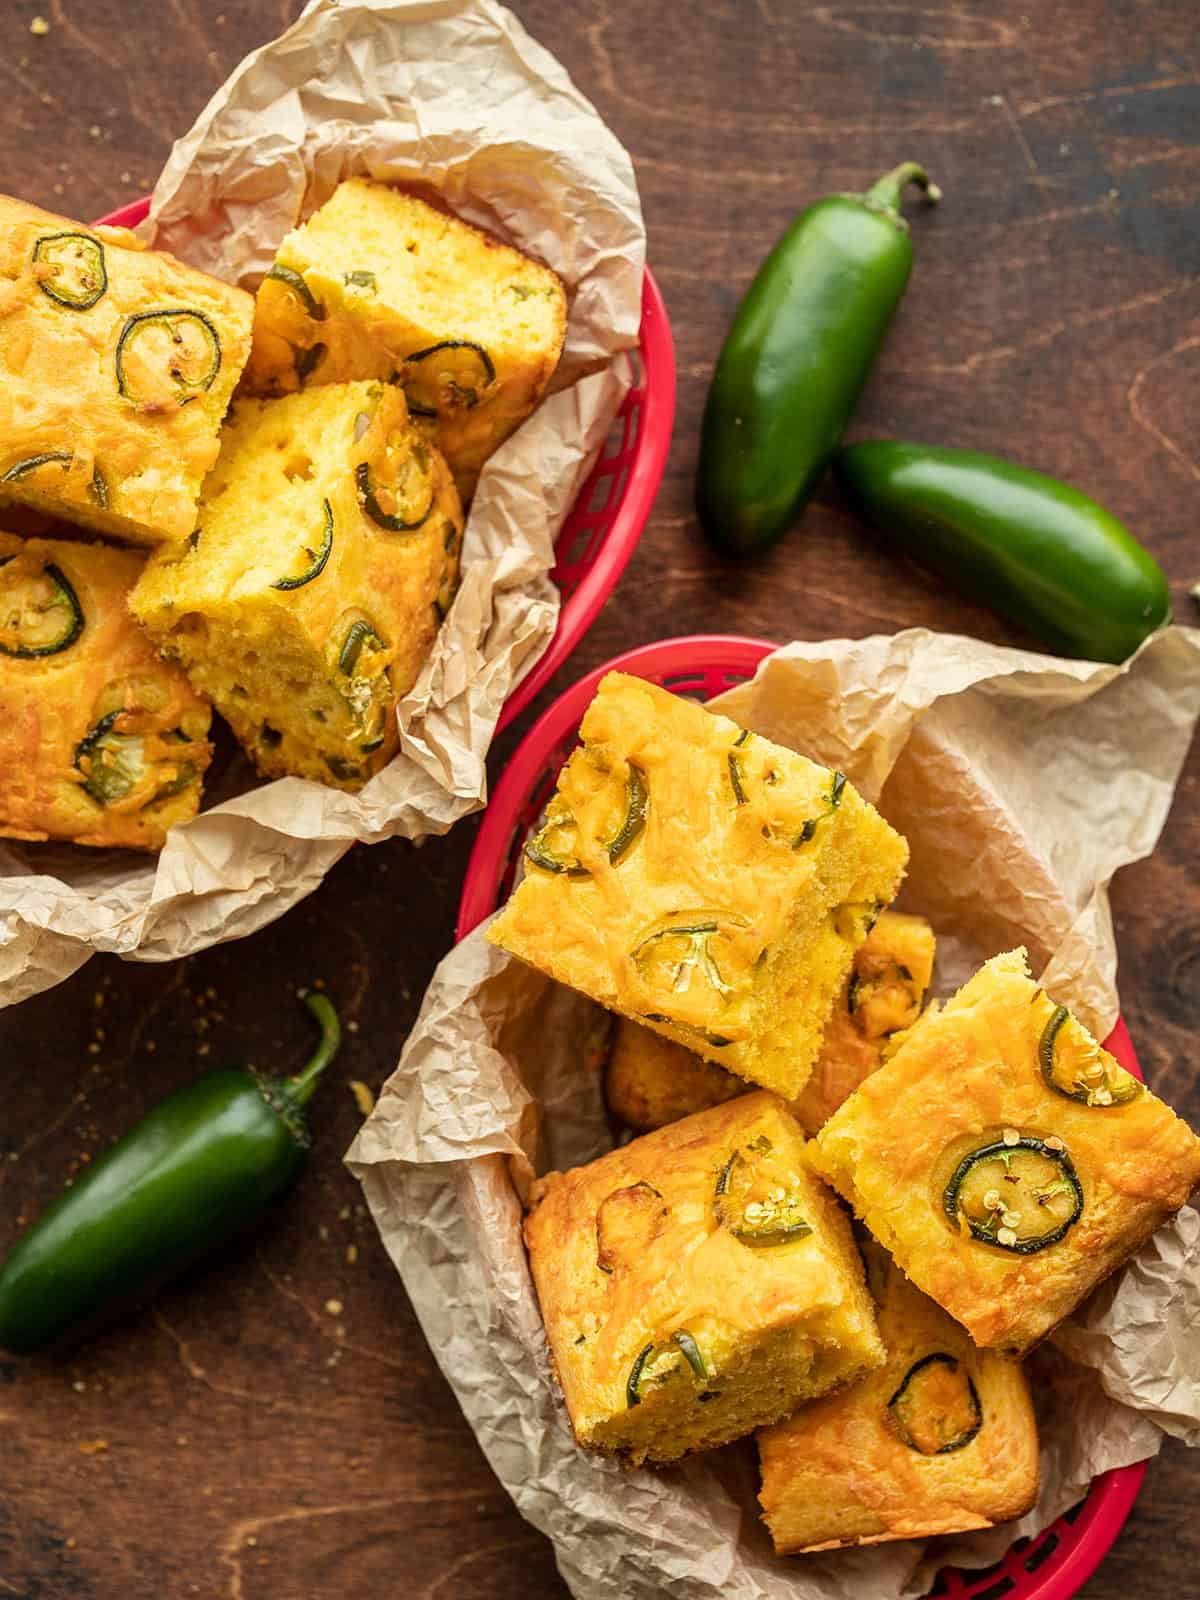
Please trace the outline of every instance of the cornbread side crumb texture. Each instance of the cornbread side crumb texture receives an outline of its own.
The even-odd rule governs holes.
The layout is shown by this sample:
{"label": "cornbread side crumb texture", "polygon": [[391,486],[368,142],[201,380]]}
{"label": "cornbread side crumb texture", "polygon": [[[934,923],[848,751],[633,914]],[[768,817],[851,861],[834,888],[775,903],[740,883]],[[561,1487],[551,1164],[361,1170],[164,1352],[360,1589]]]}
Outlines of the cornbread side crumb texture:
{"label": "cornbread side crumb texture", "polygon": [[[852,972],[834,1006],[813,1074],[791,1109],[809,1135],[814,1134],[867,1075],[884,1060],[891,1042],[916,1021],[932,975],[935,946],[933,931],[923,918],[885,910],[854,956]],[[604,1082],[608,1106],[615,1116],[637,1131],[648,1131],[747,1092],[745,1081],[648,1028],[620,1018],[615,1029]]]}
{"label": "cornbread side crumb texture", "polygon": [[412,412],[446,455],[464,503],[470,499],[483,462],[533,410],[558,363],[566,329],[566,297],[560,280],[548,268],[422,199],[363,177],[345,180],[305,224],[286,236],[256,299],[253,351],[245,380],[250,393],[279,394],[310,384],[400,377]]}
{"label": "cornbread side crumb texture", "polygon": [[991,959],[936,1016],[924,1016],[888,1063],[868,1078],[826,1125],[808,1151],[817,1169],[834,1184],[914,1283],[963,1324],[978,1345],[1024,1351],[1045,1335],[1185,1201],[1200,1179],[1200,1143],[1186,1125],[1094,1042],[1082,1026],[1032,981],[1021,949]]}
{"label": "cornbread side crumb texture", "polygon": [[159,849],[170,826],[194,816],[212,751],[207,739],[211,711],[178,668],[162,661],[127,611],[127,597],[144,563],[135,553],[91,544],[21,538],[0,532],[0,835],[34,841],[61,839],[87,845]]}
{"label": "cornbread side crumb texture", "polygon": [[582,722],[582,742],[561,773],[546,825],[526,849],[528,872],[487,937],[559,981],[791,1100],[810,1077],[834,1000],[879,909],[895,895],[907,860],[907,844],[841,776],[641,679],[613,672],[605,677]]}
{"label": "cornbread side crumb texture", "polygon": [[833,1195],[804,1167],[802,1131],[775,1097],[760,1091],[648,1135],[580,1169],[550,1175],[536,1183],[525,1235],[545,1327],[576,1438],[581,1445],[624,1455],[630,1463],[665,1462],[726,1442],[793,1411],[798,1404],[883,1363],[884,1353],[848,1221]]}
{"label": "cornbread side crumb texture", "polygon": [[163,253],[151,252],[128,230],[79,224],[0,195],[0,502],[19,502],[118,537],[151,546],[184,537],[193,530],[202,480],[217,458],[219,428],[250,351],[253,298]]}
{"label": "cornbread side crumb texture", "polygon": [[876,1301],[880,1334],[888,1352],[887,1364],[852,1386],[803,1406],[793,1418],[758,1434],[762,1473],[761,1506],[778,1554],[970,1531],[1019,1517],[1035,1503],[1039,1480],[1038,1439],[1029,1390],[1019,1360],[1002,1352],[977,1350],[964,1330],[911,1285],[881,1250],[867,1248],[868,1284]]}
{"label": "cornbread side crumb texture", "polygon": [[388,759],[398,743],[394,704],[414,684],[457,583],[462,510],[445,462],[408,421],[404,397],[398,388],[364,382],[319,388],[274,401],[238,401],[223,435],[221,457],[205,485],[198,530],[189,542],[154,555],[130,603],[166,653],[181,662],[195,686],[211,697],[264,777],[292,774],[349,789],[357,788]]}

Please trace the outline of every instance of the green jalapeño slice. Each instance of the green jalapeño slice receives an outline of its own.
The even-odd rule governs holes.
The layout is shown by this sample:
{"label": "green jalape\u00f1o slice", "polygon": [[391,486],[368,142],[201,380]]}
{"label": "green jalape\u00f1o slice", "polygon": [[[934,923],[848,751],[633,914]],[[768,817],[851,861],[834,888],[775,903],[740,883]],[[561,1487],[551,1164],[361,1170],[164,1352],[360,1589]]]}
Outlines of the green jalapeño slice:
{"label": "green jalape\u00f1o slice", "polygon": [[34,246],[31,258],[38,287],[44,295],[58,306],[75,310],[86,310],[96,305],[106,292],[108,285],[104,248],[101,241],[83,232],[66,231],[40,237]]}
{"label": "green jalape\u00f1o slice", "polygon": [[[18,482],[50,465],[57,465],[62,472],[68,470],[74,459],[73,451],[50,451],[19,460],[8,468],[0,477],[0,483]],[[97,505],[102,509],[108,509],[108,488],[107,483],[99,467],[94,465],[89,491]]]}
{"label": "green jalape\u00f1o slice", "polygon": [[742,729],[727,756],[728,769],[736,806],[740,806],[747,803],[746,776],[743,766],[743,749],[752,737],[749,731]]}
{"label": "green jalape\u00f1o slice", "polygon": [[84,628],[84,615],[74,588],[59,567],[52,563],[40,564],[27,556],[0,558],[0,654],[25,659],[47,657],[64,651],[78,639]]}
{"label": "green jalape\u00f1o slice", "polygon": [[405,358],[402,381],[411,414],[419,416],[434,417],[447,410],[472,409],[487,397],[496,377],[493,361],[483,346],[467,340],[446,340],[411,354]]}
{"label": "green jalape\u00f1o slice", "polygon": [[293,269],[276,263],[268,271],[264,277],[283,283],[299,300],[308,316],[315,321],[324,321],[327,315],[326,309],[313,293],[303,276]]}
{"label": "green jalape\u00f1o slice", "polygon": [[115,361],[118,394],[147,411],[160,411],[188,404],[211,386],[221,367],[221,344],[216,328],[207,315],[195,309],[179,308],[137,313],[126,320],[117,343]]}
{"label": "green jalape\u00f1o slice", "polygon": [[820,822],[833,815],[838,809],[847,780],[844,774],[836,771],[831,774],[832,781],[825,808],[819,815],[806,821],[793,842],[793,848],[798,849],[812,839]]}
{"label": "green jalape\u00f1o slice", "polygon": [[727,1230],[741,1243],[752,1248],[774,1247],[789,1244],[809,1236],[813,1231],[801,1212],[799,1195],[788,1185],[786,1175],[774,1171],[770,1142],[761,1136],[744,1148],[733,1151],[719,1172],[714,1192],[714,1211],[719,1225]]}
{"label": "green jalape\u00f1o slice", "polygon": [[909,1448],[925,1456],[945,1454],[964,1448],[978,1435],[983,1423],[982,1407],[972,1376],[958,1359],[944,1352],[935,1352],[920,1359],[910,1368],[888,1403],[887,1410],[898,1435]]}
{"label": "green jalape\u00f1o slice", "polygon": [[626,1394],[627,1405],[632,1408],[642,1401],[644,1388],[651,1384],[657,1387],[690,1368],[695,1380],[705,1384],[710,1376],[710,1368],[696,1340],[687,1329],[679,1329],[660,1345],[652,1341],[640,1351],[633,1364],[627,1381]]}
{"label": "green jalape\u00f1o slice", "polygon": [[[577,877],[589,877],[589,869],[582,865],[576,852],[578,825],[570,809],[556,796],[548,809],[546,822],[525,847],[525,857],[534,865],[546,871]],[[616,865],[626,854],[645,828],[649,802],[646,780],[640,769],[630,763],[627,776],[621,819],[610,837],[601,845],[610,863]]]}
{"label": "green jalape\u00f1o slice", "polygon": [[[83,777],[85,792],[102,807],[119,805],[138,792],[146,805],[180,792],[196,777],[192,763],[164,758],[161,764],[147,754],[146,734],[123,730],[121,724],[130,720],[128,713],[115,709],[102,717],[76,747],[74,765]],[[178,731],[177,740],[187,743],[186,736]]]}
{"label": "green jalape\u00f1o slice", "polygon": [[[362,751],[367,752],[378,748],[384,737],[386,710],[375,690],[386,685],[385,672],[372,669],[376,657],[388,648],[368,620],[358,619],[352,623],[344,637],[338,656],[338,670],[348,681],[341,692],[359,726],[356,738]],[[342,772],[331,764],[335,777],[352,778],[360,775],[358,767],[352,763]]]}
{"label": "green jalape\u00f1o slice", "polygon": [[[435,502],[434,470],[428,449],[421,442],[404,446],[398,442],[394,445],[390,443],[381,474],[373,474],[370,464],[361,461],[355,469],[356,487],[359,501],[367,517],[378,526],[389,532],[409,532],[420,528],[429,517]],[[400,457],[394,464],[389,458],[395,455]]]}
{"label": "green jalape\u00f1o slice", "polygon": [[965,1226],[974,1239],[1016,1254],[1031,1255],[1060,1241],[1083,1213],[1083,1190],[1062,1140],[1053,1136],[1043,1139],[1006,1128],[1001,1139],[990,1142],[967,1154],[959,1163],[943,1192],[943,1207],[950,1223],[960,1230]]}
{"label": "green jalape\u00f1o slice", "polygon": [[270,586],[274,589],[284,591],[299,589],[312,581],[324,570],[333,547],[334,525],[332,509],[328,498],[322,501],[323,511],[323,528],[319,546],[305,546],[303,554],[307,564],[301,572],[293,576],[278,579]]}
{"label": "green jalape\u00f1o slice", "polygon": [[707,987],[723,1000],[733,992],[733,986],[725,980],[718,957],[718,942],[729,937],[732,932],[749,927],[749,922],[743,917],[718,910],[699,909],[670,914],[653,925],[631,949],[630,955],[639,973],[652,988],[681,994],[698,985]]}
{"label": "green jalape\u00f1o slice", "polygon": [[1143,1086],[1088,1037],[1066,1007],[1058,1005],[1046,1023],[1039,1041],[1039,1060],[1042,1076],[1048,1087],[1065,1097],[1090,1106],[1105,1108],[1127,1104],[1139,1096]]}

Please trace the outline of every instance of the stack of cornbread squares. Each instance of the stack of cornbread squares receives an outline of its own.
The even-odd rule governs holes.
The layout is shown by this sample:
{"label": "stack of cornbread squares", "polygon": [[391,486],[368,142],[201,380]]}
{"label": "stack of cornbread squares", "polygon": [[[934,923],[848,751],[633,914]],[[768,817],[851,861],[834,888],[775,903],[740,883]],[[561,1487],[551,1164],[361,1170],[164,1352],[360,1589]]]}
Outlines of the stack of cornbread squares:
{"label": "stack of cornbread squares", "polygon": [[[310,220],[287,236],[256,297],[144,247],[127,230],[81,225],[0,195],[0,507],[10,507],[10,531],[0,533],[0,836],[160,849],[170,826],[196,814],[209,761],[211,709],[221,713],[262,776],[296,775],[351,791],[373,776],[398,747],[395,705],[414,683],[456,592],[464,512],[484,461],[535,407],[560,356],[567,314],[563,286],[550,270],[430,204],[366,178],[345,180]],[[45,515],[72,525],[45,539]]]}
{"label": "stack of cornbread squares", "polygon": [[494,943],[617,1013],[606,1088],[612,1114],[640,1135],[586,1166],[535,1183],[524,1233],[553,1361],[577,1442],[635,1464],[660,1464],[755,1433],[762,1467],[761,1506],[777,1551],[785,1554],[983,1528],[1023,1514],[1037,1499],[1039,1442],[1022,1357],[1185,1201],[1200,1178],[1200,1141],[1030,978],[1021,949],[992,958],[945,1005],[922,1008],[933,970],[934,934],[921,918],[888,911],[906,868],[906,843],[842,776],[653,685],[613,672],[601,682],[541,827],[525,848],[525,876],[487,934]]}

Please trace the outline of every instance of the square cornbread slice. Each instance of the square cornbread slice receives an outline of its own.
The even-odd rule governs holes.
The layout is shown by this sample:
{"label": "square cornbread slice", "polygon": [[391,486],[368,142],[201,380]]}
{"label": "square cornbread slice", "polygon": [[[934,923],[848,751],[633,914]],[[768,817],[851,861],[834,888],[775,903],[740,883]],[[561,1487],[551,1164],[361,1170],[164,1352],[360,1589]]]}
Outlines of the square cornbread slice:
{"label": "square cornbread slice", "polygon": [[120,538],[151,546],[184,537],[193,531],[202,480],[218,455],[218,430],[250,350],[253,298],[163,253],[151,252],[128,230],[80,225],[6,196],[0,196],[0,501],[20,502]]}
{"label": "square cornbread slice", "polygon": [[802,1406],[793,1418],[758,1433],[762,1473],[761,1506],[778,1554],[971,1531],[1019,1517],[1035,1503],[1039,1481],[1038,1439],[1029,1390],[1019,1360],[996,1350],[978,1350],[964,1330],[914,1287],[877,1246],[866,1251],[868,1284],[876,1301],[879,1330],[888,1353],[886,1364],[850,1387]]}
{"label": "square cornbread slice", "polygon": [[1032,981],[1020,948],[989,960],[937,1015],[923,1017],[886,1064],[869,1077],[822,1129],[810,1149],[811,1158],[915,1284],[964,1325],[978,1345],[1024,1351],[1039,1340],[1185,1202],[1200,1179],[1200,1142],[1183,1122],[1094,1042],[1082,1026]]}
{"label": "square cornbread slice", "polygon": [[221,457],[205,485],[198,529],[186,544],[155,554],[131,598],[132,608],[158,642],[220,710],[263,776],[294,774],[348,789],[357,788],[388,759],[398,743],[394,704],[413,684],[436,635],[456,582],[462,523],[460,503],[444,460],[409,423],[403,393],[395,387],[365,382],[319,388],[273,401],[239,400],[223,433]]}
{"label": "square cornbread slice", "polygon": [[128,614],[127,599],[144,563],[138,554],[94,544],[23,538],[0,532],[0,835],[29,840],[61,839],[87,845],[159,849],[170,826],[195,815],[212,750],[207,740],[211,711],[178,668],[160,660],[150,639]]}
{"label": "square cornbread slice", "polygon": [[256,298],[253,349],[245,384],[255,394],[282,394],[307,384],[400,376],[412,410],[446,455],[464,503],[469,500],[484,461],[533,410],[557,364],[566,330],[566,298],[561,282],[550,269],[420,198],[366,178],[346,179],[306,223],[286,236]]}
{"label": "square cornbread slice", "polygon": [[492,941],[571,987],[789,1099],[799,1094],[811,1072],[834,1000],[878,909],[895,895],[907,860],[907,844],[841,776],[659,687],[619,672],[606,675],[582,721],[582,743],[561,772],[546,824],[526,848],[527,874],[487,935]]}
{"label": "square cornbread slice", "polygon": [[789,1414],[800,1403],[881,1364],[885,1356],[848,1222],[832,1193],[810,1175],[802,1157],[803,1133],[777,1098],[761,1091],[663,1128],[578,1169],[549,1175],[536,1185],[524,1233],[547,1335],[577,1442],[584,1446],[623,1455],[630,1463],[671,1461],[744,1435],[756,1426]]}
{"label": "square cornbread slice", "polygon": [[[815,1133],[867,1075],[879,1066],[896,1035],[916,1022],[932,973],[935,945],[932,928],[920,917],[885,910],[854,955],[852,971],[827,1023],[813,1075],[790,1108],[810,1136]],[[636,1131],[648,1131],[746,1092],[745,1081],[646,1027],[621,1018],[616,1023],[605,1078],[605,1097],[612,1113]]]}

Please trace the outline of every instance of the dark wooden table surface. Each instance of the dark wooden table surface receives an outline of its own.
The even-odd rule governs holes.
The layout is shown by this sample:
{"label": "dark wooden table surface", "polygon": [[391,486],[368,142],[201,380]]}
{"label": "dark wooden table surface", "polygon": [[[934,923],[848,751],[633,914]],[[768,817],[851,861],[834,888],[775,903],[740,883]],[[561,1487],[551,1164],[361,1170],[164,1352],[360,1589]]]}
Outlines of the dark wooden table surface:
{"label": "dark wooden table surface", "polygon": [[[783,0],[516,1],[521,19],[566,65],[633,153],[642,186],[652,262],[669,304],[679,359],[678,424],[665,479],[645,536],[617,592],[551,692],[625,647],[671,633],[720,629],[784,639],[863,634],[917,623],[1021,643],[992,617],[874,550],[828,489],[794,536],[759,566],[731,572],[701,544],[689,503],[698,425],[708,373],[741,288],[794,209],[823,191],[862,186],[903,157],[923,158],[947,193],[941,211],[915,218],[915,281],[860,413],[859,427],[1007,452],[1084,486],[1137,530],[1167,568],[1181,619],[1199,575],[1196,424],[1200,354],[1200,24],[1194,0],[928,0],[922,5]],[[290,988],[322,976],[353,1030],[317,1112],[314,1160],[291,1202],[260,1234],[64,1364],[0,1361],[0,1595],[30,1600],[340,1600],[404,1592],[415,1600],[532,1600],[565,1594],[546,1542],[520,1520],[484,1462],[428,1349],[341,1159],[359,1120],[349,1080],[379,1085],[392,1067],[433,966],[449,945],[474,822],[442,840],[355,850],[310,899],[263,933],[169,968],[96,959],[63,986],[0,1017],[0,1249],[84,1162],[163,1094],[223,1057],[298,1063],[309,1041]],[[2,187],[75,217],[92,217],[147,190],[171,145],[242,55],[293,20],[295,0],[7,0],[0,21]],[[1157,855],[1120,876],[1114,893],[1125,1013],[1155,1087],[1200,1123],[1193,1043],[1200,1020],[1200,833],[1193,757]],[[1168,1444],[1116,1549],[1083,1592],[1090,1600],[1179,1600],[1198,1591],[1200,1458]],[[511,734],[494,751],[493,776],[515,745]]]}

